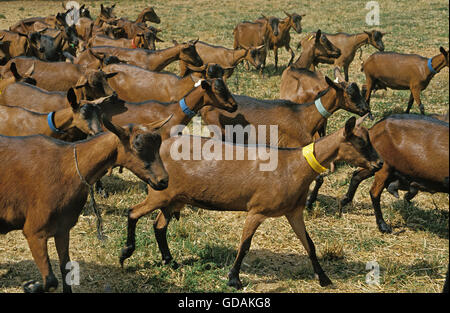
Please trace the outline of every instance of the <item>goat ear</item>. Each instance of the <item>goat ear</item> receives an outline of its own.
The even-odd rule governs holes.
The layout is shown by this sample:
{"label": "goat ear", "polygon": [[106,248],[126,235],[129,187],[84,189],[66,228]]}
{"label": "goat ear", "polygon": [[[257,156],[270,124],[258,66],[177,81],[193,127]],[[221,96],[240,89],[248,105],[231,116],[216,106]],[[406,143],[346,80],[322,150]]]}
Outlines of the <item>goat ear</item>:
{"label": "goat ear", "polygon": [[360,126],[365,120],[369,115],[369,113],[366,113],[365,115],[361,117],[356,120],[356,127]]}
{"label": "goat ear", "polygon": [[211,88],[211,85],[209,81],[205,80],[201,80],[201,85],[202,89],[207,90]]}
{"label": "goat ear", "polygon": [[21,78],[21,77],[17,70],[17,68],[15,62],[12,62],[10,65],[10,70],[17,81],[18,80]]}
{"label": "goat ear", "polygon": [[27,72],[24,73],[24,77],[32,77],[30,76],[34,73],[35,67],[35,63],[33,62],[29,69],[28,68]]}
{"label": "goat ear", "polygon": [[320,42],[320,39],[322,34],[320,29],[318,29],[316,33],[315,40],[316,43]]}
{"label": "goat ear", "polygon": [[173,116],[173,114],[171,114],[171,115],[164,119],[159,121],[153,122],[147,125],[146,126],[150,129],[154,131],[158,130],[159,129],[165,125],[167,123],[168,123]]}
{"label": "goat ear", "polygon": [[352,134],[356,124],[356,118],[353,116],[347,120],[345,126],[344,130],[344,134],[345,138],[349,138]]}
{"label": "goat ear", "polygon": [[325,76],[325,80],[329,86],[335,89],[336,90],[340,90],[341,88],[327,76]]}
{"label": "goat ear", "polygon": [[441,45],[440,50],[440,51],[445,57],[449,54],[448,53]]}
{"label": "goat ear", "polygon": [[113,4],[111,7],[111,9],[115,9],[114,8],[116,5],[117,4]]}
{"label": "goat ear", "polygon": [[110,72],[112,73],[105,74],[106,79],[107,79],[111,78],[115,76],[120,72]]}
{"label": "goat ear", "polygon": [[67,99],[69,103],[72,108],[73,111],[77,111],[79,108],[79,103],[77,102],[77,98],[75,92],[73,88],[70,88],[67,93]]}
{"label": "goat ear", "polygon": [[102,120],[104,127],[116,135],[121,141],[125,141],[128,140],[129,136],[126,130],[123,128],[119,126],[113,124],[110,120],[106,118],[104,114],[102,116]]}

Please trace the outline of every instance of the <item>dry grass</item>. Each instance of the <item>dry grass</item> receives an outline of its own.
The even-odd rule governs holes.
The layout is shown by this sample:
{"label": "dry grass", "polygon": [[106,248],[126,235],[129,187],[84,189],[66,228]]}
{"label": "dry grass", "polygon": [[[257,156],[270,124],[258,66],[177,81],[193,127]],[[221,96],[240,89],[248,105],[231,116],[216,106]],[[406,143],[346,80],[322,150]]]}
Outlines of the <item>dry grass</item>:
{"label": "dry grass", "polygon": [[[285,219],[268,219],[257,231],[250,251],[244,260],[241,276],[247,292],[440,292],[449,260],[448,223],[449,195],[420,193],[410,206],[384,192],[382,199],[382,208],[386,219],[394,228],[394,234],[380,234],[376,226],[368,194],[372,178],[363,183],[356,194],[353,205],[345,207],[342,218],[337,218],[337,200],[345,194],[353,168],[342,164],[337,171],[326,178],[313,212],[306,214],[306,225],[321,258],[321,264],[338,289],[321,288],[313,276],[313,271],[306,253]],[[117,292],[234,292],[226,283],[226,275],[234,259],[245,217],[245,213],[216,212],[190,208],[183,211],[180,221],[173,221],[169,227],[168,238],[174,258],[182,265],[177,271],[162,265],[153,235],[152,221],[155,215],[142,218],[138,224],[136,253],[127,262],[123,271],[118,264],[118,255],[126,237],[126,211],[145,198],[145,186],[126,170],[124,173],[104,178],[105,185],[112,194],[109,199],[96,198],[103,210],[106,234],[110,237],[105,243],[97,241],[93,216],[81,216],[78,223],[71,233],[71,258],[81,264],[81,285],[74,287],[74,292],[103,292],[106,286]],[[307,14],[303,23],[304,33],[320,29],[326,32],[357,32],[371,28],[365,25],[365,1],[266,1],[194,1],[170,0],[151,2],[163,22],[159,25],[164,31],[161,36],[167,41],[158,47],[168,47],[172,39],[186,40],[198,37],[207,42],[232,47],[232,30],[238,21],[255,19],[263,12],[267,15],[283,16],[283,10]],[[440,45],[448,48],[449,4],[442,1],[391,1],[381,1],[381,30],[392,32],[383,39],[387,50],[431,56],[437,54]],[[21,292],[20,284],[27,279],[38,279],[39,275],[25,240],[20,232],[12,232],[0,238],[0,292]],[[227,83],[233,92],[260,98],[278,98],[282,68],[273,74],[273,53],[268,60],[269,75],[261,79],[255,71],[246,72],[241,66]],[[1,1],[0,6],[0,28],[6,28],[21,18],[46,15],[58,12],[61,2],[39,1]],[[449,104],[448,67],[432,80],[422,97],[427,112],[445,113]],[[372,107],[376,120],[390,113],[403,111],[410,96],[408,92],[387,90],[376,93],[372,99]],[[135,18],[148,1],[115,1],[117,15]],[[380,265],[381,277],[380,286],[370,286],[365,283],[367,261],[376,260]],[[357,55],[349,70],[351,79],[361,84],[364,80]],[[350,114],[340,111],[330,118],[330,131],[341,127]],[[57,255],[52,241],[49,246],[54,271],[58,272]],[[97,15],[100,2],[86,1],[93,15]],[[366,59],[376,49],[369,47],[363,49],[362,59]],[[282,50],[279,63],[285,66],[289,56]],[[331,67],[323,65],[318,69],[331,75]],[[303,35],[293,34],[293,48]],[[177,65],[171,65],[168,70],[177,72]]]}

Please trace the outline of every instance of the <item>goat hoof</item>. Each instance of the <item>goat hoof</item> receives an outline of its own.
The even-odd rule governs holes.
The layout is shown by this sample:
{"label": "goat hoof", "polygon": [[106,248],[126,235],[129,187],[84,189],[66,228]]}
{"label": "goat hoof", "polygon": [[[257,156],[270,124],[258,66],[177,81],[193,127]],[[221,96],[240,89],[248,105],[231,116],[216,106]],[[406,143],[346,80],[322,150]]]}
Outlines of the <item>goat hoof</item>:
{"label": "goat hoof", "polygon": [[392,233],[392,228],[387,224],[383,221],[383,222],[378,223],[378,227],[380,231],[380,232],[385,233]]}
{"label": "goat hoof", "polygon": [[22,286],[25,293],[40,293],[44,292],[44,290],[43,285],[39,282],[34,280],[30,280],[32,281],[25,282]]}
{"label": "goat hoof", "polygon": [[332,282],[327,276],[326,274],[322,273],[318,275],[319,283],[321,287],[332,286],[334,286]]}
{"label": "goat hoof", "polygon": [[242,284],[239,278],[229,278],[229,280],[227,284],[229,286],[239,290],[242,289]]}
{"label": "goat hoof", "polygon": [[121,254],[119,260],[121,266],[123,269],[123,265],[124,261],[132,255],[134,251],[134,247],[132,246],[126,246],[121,250]]}
{"label": "goat hoof", "polygon": [[169,265],[171,268],[175,270],[179,268],[179,264],[175,261],[172,259],[168,260],[163,260],[163,264],[165,265]]}

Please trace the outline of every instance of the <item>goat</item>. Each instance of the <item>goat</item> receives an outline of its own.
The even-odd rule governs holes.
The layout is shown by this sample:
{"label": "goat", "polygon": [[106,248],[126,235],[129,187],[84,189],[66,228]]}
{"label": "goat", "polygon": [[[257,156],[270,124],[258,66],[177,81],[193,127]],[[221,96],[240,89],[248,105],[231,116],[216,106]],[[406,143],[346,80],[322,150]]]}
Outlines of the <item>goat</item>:
{"label": "goat", "polygon": [[391,52],[376,53],[371,55],[363,64],[362,69],[366,77],[366,100],[369,104],[372,90],[376,89],[387,88],[386,87],[397,90],[410,90],[410,96],[407,108],[405,112],[409,113],[414,100],[419,107],[421,114],[425,114],[425,110],[420,98],[420,92],[426,88],[433,77],[445,67],[449,67],[449,51],[440,46],[440,53],[430,58],[426,58],[415,54],[403,54]]}
{"label": "goat", "polygon": [[300,15],[296,13],[291,14],[284,12],[287,16],[287,17],[279,22],[279,30],[278,35],[270,34],[269,41],[269,50],[274,50],[274,55],[275,71],[278,67],[278,49],[284,47],[292,55],[287,65],[291,65],[295,55],[290,45],[290,29],[293,28],[299,35],[302,31],[301,22],[305,14]]}
{"label": "goat", "polygon": [[1,30],[0,33],[0,41],[4,43],[4,44],[8,44],[4,49],[8,57],[5,61],[7,62],[10,58],[13,58],[19,56],[31,56],[31,52],[28,39],[27,34],[20,33],[16,33],[11,31]]}
{"label": "goat", "polygon": [[130,39],[136,36],[138,32],[147,30],[146,22],[149,21],[158,24],[160,23],[160,18],[155,12],[153,7],[147,7],[139,14],[137,18],[134,22],[127,19],[121,18],[117,21],[117,26],[124,28],[125,32],[126,38]]}
{"label": "goat", "polygon": [[41,134],[59,139],[63,139],[67,141],[73,141],[71,129],[75,128],[87,135],[94,135],[102,131],[100,117],[102,111],[101,107],[112,106],[117,99],[111,96],[91,101],[77,99],[74,91],[71,87],[67,94],[68,107],[49,113],[37,113],[20,107],[0,106],[0,134],[8,136],[26,136],[36,134]]}
{"label": "goat", "polygon": [[322,33],[320,29],[315,33],[316,34],[305,37],[299,42],[299,46],[302,46],[302,52],[298,59],[291,65],[288,66],[283,73],[289,71],[289,67],[304,68],[308,69],[316,63],[318,58],[323,57],[334,59],[340,57],[341,53],[340,49],[333,45],[328,39],[326,35]]}
{"label": "goat", "polygon": [[155,133],[168,119],[148,125],[133,125],[123,128],[104,120],[104,125],[110,132],[100,134],[87,140],[75,143],[67,143],[40,135],[21,137],[0,136],[0,150],[2,181],[0,192],[0,233],[4,234],[14,230],[22,230],[26,238],[33,257],[42,277],[42,282],[30,281],[23,285],[25,292],[35,292],[50,291],[57,288],[58,282],[52,270],[47,250],[47,242],[49,238],[54,237],[58,254],[63,281],[63,292],[72,292],[65,278],[69,271],[65,266],[70,262],[69,251],[69,235],[71,228],[75,225],[87,199],[89,186],[105,174],[107,168],[117,164],[127,168],[153,188],[160,190],[168,186],[168,176],[159,155],[161,140],[160,135]]}
{"label": "goat", "polygon": [[195,46],[198,40],[194,40],[186,43],[182,43],[180,44],[174,41],[174,46],[172,47],[160,50],[133,49],[104,46],[92,47],[91,49],[94,53],[108,55],[117,57],[120,61],[141,67],[148,70],[157,71],[161,71],[171,63],[178,60],[182,60],[187,63],[197,66],[202,66],[203,63],[196,50]]}
{"label": "goat", "polygon": [[[131,256],[135,249],[135,229],[139,218],[157,209],[161,209],[154,225],[156,239],[165,263],[171,262],[172,258],[167,244],[166,231],[171,217],[182,209],[185,204],[190,204],[201,208],[225,211],[248,211],[237,256],[228,276],[228,285],[238,288],[242,287],[239,277],[241,263],[250,246],[252,237],[260,224],[267,218],[272,217],[286,216],[309,256],[321,286],[326,286],[332,283],[320,266],[316,256],[314,244],[307,233],[303,219],[303,211],[309,185],[317,175],[302,155],[302,148],[285,149],[263,146],[238,146],[208,138],[197,137],[200,148],[214,144],[214,158],[193,159],[192,140],[193,136],[180,136],[165,140],[160,148],[161,157],[171,178],[168,188],[158,193],[149,190],[147,198],[141,203],[130,209],[128,216],[128,233],[126,245],[121,251],[120,262],[122,266],[125,260]],[[313,147],[316,160],[326,168],[333,159],[340,159],[356,164],[363,164],[371,168],[378,168],[378,157],[369,142],[367,130],[359,125],[363,121],[352,117],[346,123],[344,128],[316,142]],[[265,172],[257,170],[258,166],[266,161],[258,156],[257,148],[277,153],[278,166],[273,171]],[[254,155],[255,159],[234,160],[224,159],[224,149],[233,150],[233,155],[240,150],[246,155]],[[173,160],[170,151],[181,145],[188,157],[181,162]],[[204,175],[206,168],[209,175]]]}
{"label": "goat", "polygon": [[[220,46],[216,46],[199,41],[196,45],[196,50],[204,64],[212,63],[220,65],[224,71],[223,79],[225,80],[231,76],[234,71],[234,68],[241,62],[245,60],[252,64],[257,70],[263,65],[256,56],[264,49],[264,46],[254,47],[247,49],[230,49]],[[180,76],[184,77],[188,72],[188,66],[184,61],[180,61]]]}
{"label": "goat", "polygon": [[133,49],[137,48],[155,50],[156,46],[155,47],[155,42],[164,42],[156,36],[156,34],[150,31],[143,33],[139,33],[130,39],[123,38],[117,39],[112,39],[106,36],[101,35],[97,35],[91,38],[88,43],[88,47],[101,46],[109,46],[125,48],[133,48]]}
{"label": "goat", "polygon": [[12,74],[9,70],[11,64],[13,61],[16,65],[19,73],[23,73],[29,69],[34,63],[35,70],[32,76],[37,81],[35,85],[48,91],[66,91],[71,87],[75,86],[77,82],[84,73],[85,69],[83,66],[66,62],[48,62],[40,60],[34,57],[17,57],[12,59],[4,66],[0,66],[0,76],[4,78],[10,77]]}
{"label": "goat", "polygon": [[[17,83],[9,85],[0,96],[0,104],[3,105],[23,107],[32,111],[43,113],[47,113],[67,107],[67,93],[60,91],[47,91],[41,88],[25,83]],[[78,99],[83,100],[94,100],[103,97],[113,95],[114,92],[106,81],[118,73],[105,74],[103,71],[87,70],[79,79],[74,86],[75,93]]]}
{"label": "goat", "polygon": [[248,22],[248,21],[240,23],[235,27],[233,31],[234,39],[233,48],[236,49],[242,48],[247,49],[254,47],[264,46],[265,50],[260,56],[261,61],[262,65],[260,68],[260,73],[262,74],[265,67],[266,61],[267,52],[269,47],[269,39],[271,35],[278,36],[279,30],[279,19],[275,17],[270,17],[268,18],[263,15],[263,18],[258,20],[258,22]]}
{"label": "goat", "polygon": [[[31,76],[34,70],[34,66],[31,66],[28,70],[23,76],[18,73],[17,70],[16,66],[14,62],[13,62],[11,63],[10,64],[10,70],[13,75],[13,76],[3,80],[0,79],[0,99],[1,99],[4,94],[6,89],[11,85],[17,82],[22,82],[27,83],[31,85],[35,85],[37,83],[36,82]],[[0,100],[0,105],[1,103],[2,105],[1,100]]]}
{"label": "goat", "polygon": [[[408,186],[405,198],[409,202],[419,190],[430,192],[449,192],[448,182],[449,172],[449,127],[448,123],[426,116],[402,114],[403,115],[391,115],[375,124],[369,131],[370,141],[384,162],[382,169],[375,173],[366,168],[360,169],[354,172],[346,195],[340,202],[341,207],[351,202],[360,183],[375,174],[375,179],[370,190],[370,194],[375,213],[378,228],[381,232],[389,233],[393,230],[383,219],[380,207],[380,197],[383,189],[393,182],[398,180],[408,182],[400,185]],[[400,186],[391,186],[389,191],[398,197],[396,191]]]}
{"label": "goat", "polygon": [[94,26],[100,27],[101,26],[106,22],[106,23],[110,23],[111,21],[115,21],[117,17],[114,13],[115,4],[114,4],[110,7],[103,6],[103,4],[101,4],[100,7],[100,14],[96,19],[94,22]]}
{"label": "goat", "polygon": [[[172,102],[180,100],[183,96],[193,88],[198,79],[188,75],[182,78],[171,73],[164,73],[145,70],[137,66],[125,64],[111,64],[102,68],[105,73],[119,72],[119,73],[108,81],[111,87],[118,95],[123,100],[131,102],[140,102],[148,100],[156,100],[162,102]],[[153,88],[157,84],[158,88]]]}
{"label": "goat", "polygon": [[384,44],[382,40],[383,36],[387,34],[376,30],[369,31],[364,31],[363,33],[351,34],[342,33],[332,34],[326,34],[327,38],[331,41],[332,44],[341,50],[341,56],[336,59],[332,59],[325,57],[319,57],[316,64],[323,63],[333,64],[338,67],[343,67],[345,80],[349,81],[348,69],[355,56],[357,49],[369,44],[381,51],[384,51]]}

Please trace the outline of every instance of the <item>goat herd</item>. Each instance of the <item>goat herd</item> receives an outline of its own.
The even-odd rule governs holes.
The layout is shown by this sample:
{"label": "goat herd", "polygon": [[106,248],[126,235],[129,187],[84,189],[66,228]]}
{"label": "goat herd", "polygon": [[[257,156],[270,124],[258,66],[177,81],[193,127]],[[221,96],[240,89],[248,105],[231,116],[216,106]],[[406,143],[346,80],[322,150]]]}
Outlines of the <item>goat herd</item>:
{"label": "goat herd", "polygon": [[[342,207],[351,201],[360,182],[374,175],[370,194],[379,231],[386,233],[393,231],[383,219],[379,199],[384,188],[397,197],[399,189],[407,191],[405,198],[408,202],[420,191],[449,193],[449,116],[425,115],[420,95],[433,77],[449,64],[448,50],[436,48],[436,55],[430,57],[384,52],[383,33],[375,30],[354,34],[325,34],[320,31],[306,34],[300,42],[301,54],[295,62],[290,42],[290,28],[302,33],[301,21],[305,15],[286,13],[286,18],[262,17],[252,22],[241,22],[234,28],[234,49],[192,40],[159,50],[155,48],[160,30],[146,23],[160,23],[160,19],[152,7],[147,8],[133,21],[115,16],[114,8],[101,5],[98,17],[94,21],[85,5],[52,16],[23,19],[0,34],[0,234],[22,229],[43,282],[29,281],[23,285],[25,292],[41,292],[55,290],[58,282],[51,268],[47,251],[47,239],[54,237],[63,278],[69,272],[69,232],[76,223],[95,182],[99,191],[108,192],[100,185],[100,179],[115,166],[125,167],[149,185],[146,200],[129,210],[127,241],[120,255],[121,266],[135,249],[135,229],[139,218],[155,210],[160,210],[154,225],[156,240],[165,263],[173,262],[166,236],[169,222],[187,203],[205,209],[248,211],[237,256],[228,276],[230,286],[242,288],[239,273],[241,264],[257,228],[266,218],[285,216],[306,250],[322,287],[332,284],[318,262],[313,242],[306,230],[303,215],[304,207],[311,208],[323,179],[320,174],[339,159],[360,167],[352,176],[348,192],[341,201]],[[225,82],[238,64],[252,65],[264,74],[267,52],[272,49],[278,67],[278,47],[290,52],[291,58],[281,77],[280,100],[262,100],[242,95],[231,94]],[[237,160],[194,159],[192,148],[186,161],[171,158],[171,147],[192,141],[194,136],[170,136],[171,126],[186,125],[199,113],[206,124],[222,130],[223,137],[215,140],[215,146],[220,154],[230,148],[236,155],[240,149],[257,159]],[[360,124],[366,116],[371,116],[370,99],[373,90],[386,88],[411,90],[407,113],[415,100],[423,115],[398,114],[385,117],[368,130]],[[259,146],[251,143],[249,138],[260,134],[247,134],[242,138],[225,136],[228,125],[245,127],[252,124],[256,133],[260,125],[275,125],[279,128],[276,144],[263,149],[278,152],[278,166],[271,171],[259,171],[258,166],[264,162],[255,151]],[[357,50],[368,43],[380,51],[370,56],[361,66],[367,82],[361,89],[349,79],[348,70]],[[361,116],[349,118],[342,129],[326,136],[325,130],[327,118],[340,108]],[[318,63],[334,64],[334,81],[314,69]],[[180,76],[161,71],[174,61],[179,61]],[[210,143],[210,138],[197,137],[202,148]],[[70,22],[73,11],[78,9],[79,21]],[[71,286],[63,279],[63,292],[71,292]],[[309,186],[316,179],[315,187],[308,198]],[[448,288],[448,273],[444,289]]]}

